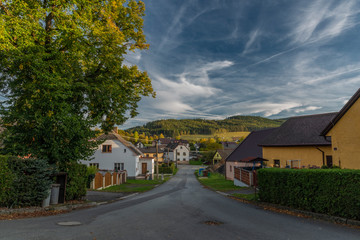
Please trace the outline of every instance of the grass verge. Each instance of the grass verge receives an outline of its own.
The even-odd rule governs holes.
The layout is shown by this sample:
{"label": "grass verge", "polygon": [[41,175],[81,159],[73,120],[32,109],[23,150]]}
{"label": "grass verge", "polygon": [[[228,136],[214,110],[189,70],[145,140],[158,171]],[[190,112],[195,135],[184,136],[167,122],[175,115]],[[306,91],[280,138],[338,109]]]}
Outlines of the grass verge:
{"label": "grass verge", "polygon": [[217,191],[221,191],[225,192],[237,190],[241,189],[244,187],[235,186],[232,180],[226,180],[224,176],[218,173],[211,173],[209,178],[198,178],[199,182],[206,186],[211,188]]}
{"label": "grass verge", "polygon": [[190,160],[189,163],[191,165],[203,165],[203,162],[199,160],[199,161]]}
{"label": "grass verge", "polygon": [[108,188],[107,188],[100,191],[109,192],[115,192],[134,193],[138,193],[145,192],[151,190],[157,185],[161,184],[167,181],[170,177],[169,178],[168,176],[164,178],[164,180],[159,179],[149,180],[129,180],[124,184],[112,186]]}
{"label": "grass verge", "polygon": [[244,199],[250,201],[257,201],[259,200],[258,193],[256,196],[255,193],[251,194],[244,194],[238,193],[234,193],[230,195],[237,198],[239,198]]}

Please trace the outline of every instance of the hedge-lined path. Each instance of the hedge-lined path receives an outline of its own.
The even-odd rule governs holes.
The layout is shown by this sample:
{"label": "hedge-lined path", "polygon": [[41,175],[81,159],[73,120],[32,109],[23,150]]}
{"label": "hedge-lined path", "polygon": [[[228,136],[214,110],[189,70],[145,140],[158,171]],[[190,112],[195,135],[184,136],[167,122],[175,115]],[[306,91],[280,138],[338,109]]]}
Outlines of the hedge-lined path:
{"label": "hedge-lined path", "polygon": [[[195,166],[181,166],[179,173],[162,185],[150,191],[126,199],[84,210],[76,211],[55,216],[9,221],[0,221],[0,239],[111,239],[204,239],[309,239],[342,239],[351,240],[360,239],[360,230],[323,221],[299,217],[265,210],[258,206],[242,203],[219,194],[203,187],[196,179],[194,175]],[[76,223],[75,226],[60,226],[59,223]]]}

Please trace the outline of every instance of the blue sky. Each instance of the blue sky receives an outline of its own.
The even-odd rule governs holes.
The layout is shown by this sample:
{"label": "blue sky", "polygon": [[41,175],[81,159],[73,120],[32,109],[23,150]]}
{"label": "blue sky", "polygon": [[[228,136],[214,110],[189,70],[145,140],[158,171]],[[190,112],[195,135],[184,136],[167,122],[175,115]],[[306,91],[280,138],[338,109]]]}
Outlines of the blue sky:
{"label": "blue sky", "polygon": [[146,51],[131,53],[126,57],[128,65],[135,64],[143,70],[148,72],[157,95],[155,99],[144,97],[139,104],[139,116],[129,120],[120,128],[124,129],[154,120],[172,118],[177,119],[190,118],[221,119],[235,115],[252,115],[275,118],[339,111],[344,104],[356,91],[360,86],[360,1],[306,0],[296,1],[216,0],[144,0],[146,7],[146,16],[144,20],[144,30],[150,49]]}

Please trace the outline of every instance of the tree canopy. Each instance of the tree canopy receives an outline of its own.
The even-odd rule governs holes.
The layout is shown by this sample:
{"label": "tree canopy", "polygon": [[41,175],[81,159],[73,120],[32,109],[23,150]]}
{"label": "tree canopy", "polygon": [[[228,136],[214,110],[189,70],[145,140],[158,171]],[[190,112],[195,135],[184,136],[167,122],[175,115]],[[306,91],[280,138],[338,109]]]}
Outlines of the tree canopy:
{"label": "tree canopy", "polygon": [[139,70],[137,66],[129,66],[124,63],[125,55],[130,51],[148,49],[142,28],[145,7],[143,2],[131,0],[3,0],[0,3],[0,86],[2,95],[6,100],[1,103],[1,123],[6,129],[3,135],[4,149],[10,153],[24,156],[30,154],[35,157],[45,158],[54,163],[85,159],[91,154],[96,143],[89,140],[95,136],[95,132],[91,129],[98,125],[107,133],[116,124],[120,125],[129,118],[137,115],[137,105],[142,96],[155,96],[150,79],[146,72]]}

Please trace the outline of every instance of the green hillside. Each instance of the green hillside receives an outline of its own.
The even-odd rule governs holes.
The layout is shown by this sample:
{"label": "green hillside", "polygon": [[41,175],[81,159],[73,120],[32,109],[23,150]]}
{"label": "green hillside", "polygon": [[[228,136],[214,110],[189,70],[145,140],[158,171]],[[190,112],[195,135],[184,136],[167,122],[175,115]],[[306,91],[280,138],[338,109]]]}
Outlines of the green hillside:
{"label": "green hillside", "polygon": [[280,126],[285,120],[281,119],[273,120],[261,117],[253,116],[235,116],[220,120],[189,119],[176,120],[172,119],[152,121],[144,125],[128,129],[125,132],[132,133],[136,131],[140,133],[144,133],[148,135],[158,135],[162,133],[166,136],[191,135],[192,134],[212,134],[226,132],[249,132],[255,130]]}

